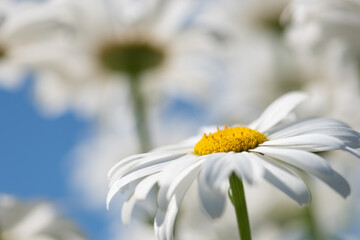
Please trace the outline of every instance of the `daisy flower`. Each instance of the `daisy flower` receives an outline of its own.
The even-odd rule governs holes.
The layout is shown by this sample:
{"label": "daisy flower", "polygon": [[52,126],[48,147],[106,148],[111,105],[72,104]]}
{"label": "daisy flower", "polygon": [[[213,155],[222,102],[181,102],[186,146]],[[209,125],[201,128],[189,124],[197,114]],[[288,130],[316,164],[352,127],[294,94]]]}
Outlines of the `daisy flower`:
{"label": "daisy flower", "polygon": [[[188,12],[198,4],[191,1],[100,1],[94,0],[68,1],[48,1],[48,16],[53,16],[45,19],[54,23],[54,31],[62,37],[42,49],[48,52],[48,57],[42,61],[34,64],[45,64],[44,71],[36,77],[34,89],[36,101],[48,113],[58,114],[70,109],[86,116],[104,115],[113,111],[116,107],[128,102],[127,96],[136,104],[146,104],[135,102],[141,100],[140,95],[144,95],[148,98],[146,103],[150,103],[159,96],[164,88],[167,92],[184,92],[192,96],[208,96],[198,89],[207,88],[208,79],[213,79],[211,73],[201,65],[207,57],[212,58],[216,49],[210,36],[186,26],[192,17]],[[215,63],[212,69],[216,69]]]}
{"label": "daisy flower", "polygon": [[[129,223],[132,210],[136,202],[144,200],[148,192],[158,183],[159,188],[158,197],[158,208],[154,226],[157,239],[172,239],[174,221],[182,200],[193,180],[198,179],[198,188],[201,204],[210,217],[217,218],[221,216],[223,212],[230,182],[230,196],[236,210],[239,201],[246,200],[241,196],[242,180],[252,184],[263,178],[300,205],[308,204],[310,200],[310,194],[306,185],[298,175],[298,171],[314,176],[325,183],[344,198],[350,194],[350,187],[346,180],[329,165],[326,160],[313,152],[333,150],[344,150],[360,158],[360,154],[355,149],[360,147],[360,134],[341,121],[325,118],[313,118],[284,123],[285,119],[299,103],[306,99],[306,94],[299,92],[292,92],[283,96],[270,105],[259,118],[247,126],[225,127],[221,130],[208,129],[203,135],[196,136],[181,143],[156,149],[148,153],[131,156],[118,162],[109,172],[110,189],[108,194],[107,205],[117,192],[127,193],[129,198],[123,205],[122,217],[125,224]],[[243,217],[247,211],[245,206],[244,213],[237,214],[238,218]]]}
{"label": "daisy flower", "polygon": [[0,239],[4,240],[51,240],[55,239],[62,240],[68,239],[77,240],[85,240],[86,238],[76,226],[72,222],[61,217],[57,209],[49,203],[44,201],[24,202],[20,201],[9,195],[2,195],[0,198]]}

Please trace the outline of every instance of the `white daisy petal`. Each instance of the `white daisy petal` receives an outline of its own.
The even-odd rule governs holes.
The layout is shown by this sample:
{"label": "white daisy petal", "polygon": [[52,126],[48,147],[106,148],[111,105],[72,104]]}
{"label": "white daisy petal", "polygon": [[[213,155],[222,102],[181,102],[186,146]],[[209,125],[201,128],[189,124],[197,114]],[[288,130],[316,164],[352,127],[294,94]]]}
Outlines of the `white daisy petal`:
{"label": "white daisy petal", "polygon": [[203,179],[210,189],[213,189],[219,191],[227,191],[223,188],[222,183],[227,180],[231,173],[235,171],[235,164],[232,159],[226,157],[228,154],[235,155],[234,153],[214,153],[206,156],[203,168],[200,173],[200,174],[205,176],[200,177]]}
{"label": "white daisy petal", "polygon": [[163,163],[162,163],[144,168],[133,172],[123,177],[118,179],[112,184],[107,196],[107,206],[109,206],[109,204],[114,195],[122,188],[132,182],[140,179],[149,175],[159,172],[164,166],[168,164],[167,162]]}
{"label": "white daisy petal", "polygon": [[306,134],[302,135],[290,137],[271,140],[267,141],[259,145],[261,146],[274,146],[290,148],[315,152],[331,150],[345,149],[345,143],[337,138],[323,134]]}
{"label": "white daisy petal", "polygon": [[265,169],[262,163],[262,161],[257,161],[256,156],[253,154],[246,152],[242,152],[241,154],[245,156],[245,160],[246,158],[249,164],[250,162],[251,168],[252,178],[250,182],[248,183],[255,183],[263,178],[263,177],[265,173]]}
{"label": "white daisy petal", "polygon": [[218,218],[222,215],[224,210],[226,199],[226,195],[223,193],[217,190],[210,189],[207,185],[202,183],[202,184],[199,183],[198,191],[201,202],[201,204],[203,207],[206,213],[213,219]]}
{"label": "white daisy petal", "polygon": [[253,154],[254,158],[258,158],[258,161],[262,161],[262,163],[265,167],[265,171],[264,178],[270,183],[288,196],[300,205],[308,204],[310,200],[310,195],[308,189],[306,185],[301,178],[296,175],[295,173],[276,162],[271,160],[264,156],[259,154]]}
{"label": "white daisy petal", "polygon": [[254,178],[253,180],[252,167],[250,162],[248,159],[245,155],[246,154],[234,154],[232,161],[235,166],[234,169],[234,171],[238,177],[242,177],[243,178],[249,183],[253,183]]}
{"label": "white daisy petal", "polygon": [[209,216],[214,219],[219,217],[222,215],[225,205],[225,196],[227,196],[223,192],[218,189],[210,188],[207,182],[206,177],[206,172],[204,168],[200,173],[198,179],[198,190],[201,203],[204,209]]}
{"label": "white daisy petal", "polygon": [[137,199],[136,199],[133,194],[127,201],[125,201],[122,207],[122,213],[121,218],[124,225],[128,226],[130,223],[132,212],[136,202],[137,202]]}
{"label": "white daisy petal", "polygon": [[360,152],[356,151],[356,150],[349,147],[345,147],[345,150],[357,157],[360,158]]}
{"label": "white daisy petal", "polygon": [[265,132],[285,118],[296,106],[307,98],[307,95],[301,92],[291,92],[281,97],[272,103],[263,113],[258,119],[249,125],[250,128],[255,129],[261,132]]}
{"label": "white daisy petal", "polygon": [[111,168],[109,172],[108,177],[110,184],[113,184],[116,180],[117,179],[126,173],[127,174],[136,170],[137,169],[141,168],[145,168],[146,166],[158,164],[160,163],[169,161],[175,158],[178,158],[186,154],[182,153],[167,153],[165,154],[150,154],[150,156],[144,156],[143,154],[135,155],[137,157],[123,159],[122,161],[118,162],[115,166]]}
{"label": "white daisy petal", "polygon": [[360,148],[360,134],[352,129],[346,124],[340,121],[334,119],[326,118],[313,118],[311,119],[307,119],[301,120],[281,126],[272,130],[268,134],[268,138],[272,140],[306,134],[323,134],[337,138],[344,142],[348,146],[352,148]]}
{"label": "white daisy petal", "polygon": [[200,169],[199,165],[196,167],[192,168],[192,170],[175,188],[168,205],[166,209],[166,214],[159,206],[154,225],[155,229],[155,233],[158,239],[162,239],[166,240],[173,239],[173,231],[176,215],[180,206],[184,196],[190,186],[196,177]]}
{"label": "white daisy petal", "polygon": [[177,213],[179,209],[177,203],[176,204],[177,200],[174,196],[170,202],[170,203],[166,212],[165,212],[160,209],[158,211],[155,218],[154,224],[155,236],[156,234],[158,240],[172,240],[173,238],[173,233],[174,225]]}
{"label": "white daisy petal", "polygon": [[118,162],[109,170],[108,174],[108,178],[109,180],[113,178],[118,178],[113,176],[116,175],[114,174],[121,176],[121,174],[118,174],[119,170],[123,170],[123,172],[127,172],[121,168],[124,166],[124,165],[141,158],[146,156],[149,154],[142,153],[144,154],[139,154],[131,156],[128,157],[123,159]]}
{"label": "white daisy petal", "polygon": [[350,188],[346,180],[342,176],[332,169],[330,165],[322,158],[315,154],[300,150],[286,149],[277,148],[269,147],[259,147],[253,150],[255,152],[261,153],[266,155],[280,160],[296,167],[302,170],[315,176],[323,181],[327,184],[342,196],[345,197],[344,198],[350,194]]}
{"label": "white daisy petal", "polygon": [[166,238],[165,233],[165,219],[168,211],[169,212],[173,207],[173,202],[171,202],[168,207],[167,211],[163,211],[159,209],[157,211],[154,221],[154,229],[156,237],[156,239],[161,240],[159,239],[164,239]]}
{"label": "white daisy petal", "polygon": [[160,174],[155,174],[147,177],[143,180],[137,185],[134,192],[134,196],[137,200],[141,201],[145,200],[150,191],[158,181],[160,176]]}
{"label": "white daisy petal", "polygon": [[181,188],[185,185],[185,186],[189,185],[188,181],[192,182],[197,175],[200,168],[203,160],[194,159],[192,158],[185,159],[190,161],[176,170],[179,172],[169,171],[167,173],[174,173],[170,175],[161,176],[161,178],[159,181],[159,185],[160,187],[158,195],[158,205],[159,209],[166,210],[172,198],[179,190]]}
{"label": "white daisy petal", "polygon": [[145,200],[150,191],[154,186],[157,182],[159,177],[159,174],[155,174],[147,177],[142,180],[137,184],[135,188],[134,193],[128,200],[124,202],[122,209],[122,221],[127,227],[130,223],[131,217],[133,209],[137,201],[141,201]]}

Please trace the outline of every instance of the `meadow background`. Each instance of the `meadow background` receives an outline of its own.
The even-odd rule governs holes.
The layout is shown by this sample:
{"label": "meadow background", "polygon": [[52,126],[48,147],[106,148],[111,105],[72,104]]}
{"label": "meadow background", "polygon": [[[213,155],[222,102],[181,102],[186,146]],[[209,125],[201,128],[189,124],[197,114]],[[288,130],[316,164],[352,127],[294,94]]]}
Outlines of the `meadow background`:
{"label": "meadow background", "polygon": [[[121,223],[121,196],[114,199],[110,212],[106,210],[107,172],[116,162],[127,156],[170,143],[175,143],[196,134],[202,126],[247,123],[256,118],[274,99],[290,91],[305,91],[311,98],[296,111],[298,116],[336,117],[360,132],[360,1],[356,0],[136,0],[91,0],[87,1],[55,0],[34,1],[28,0],[0,0],[0,194],[13,196],[21,202],[47,201],[75,225],[83,239],[154,239],[151,222],[153,198],[139,207],[129,228]],[[252,223],[254,239],[360,239],[360,192],[359,181],[360,161],[345,153],[330,152],[327,156],[332,165],[347,178],[352,188],[351,194],[345,201],[325,185],[309,179],[309,186],[313,193],[311,207],[300,208],[266,183],[247,190],[250,219]],[[176,226],[176,239],[237,239],[235,218],[228,203],[228,210],[220,221],[213,222],[204,215],[196,200],[195,190],[186,199]],[[0,233],[6,224],[0,207]]]}

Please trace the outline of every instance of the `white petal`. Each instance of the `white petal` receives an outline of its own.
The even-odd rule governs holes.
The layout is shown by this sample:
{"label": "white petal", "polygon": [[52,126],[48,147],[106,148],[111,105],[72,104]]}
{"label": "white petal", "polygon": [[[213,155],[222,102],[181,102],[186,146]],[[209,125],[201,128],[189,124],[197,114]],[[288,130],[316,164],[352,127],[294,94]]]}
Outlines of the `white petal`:
{"label": "white petal", "polygon": [[122,207],[122,216],[121,214],[123,224],[127,226],[130,224],[131,217],[133,209],[137,200],[134,196],[133,194],[127,201],[125,201]]}
{"label": "white petal", "polygon": [[[219,217],[222,215],[225,205],[226,195],[222,192],[216,189],[211,189],[206,182],[205,177],[206,179],[205,174],[201,174],[200,172],[198,179],[198,190],[201,202],[204,209],[209,216],[214,219]],[[202,173],[206,172],[202,171]]]}
{"label": "white petal", "polygon": [[150,191],[158,181],[160,176],[160,173],[158,173],[149,176],[144,179],[138,184],[137,185],[134,192],[134,195],[137,200],[141,201],[145,200]]}
{"label": "white petal", "polygon": [[[245,179],[248,183],[252,184],[254,181],[252,166],[251,162],[249,160],[245,155],[246,154],[239,153],[241,154],[234,154],[233,158],[234,166],[235,164],[234,171],[238,176],[240,179],[240,177]],[[230,177],[231,173],[227,176]]]}
{"label": "white petal", "polygon": [[133,209],[137,201],[141,201],[145,200],[148,194],[153,187],[156,183],[159,177],[159,174],[155,174],[145,178],[137,184],[134,193],[128,200],[124,202],[122,209],[122,221],[125,225],[129,225]]}
{"label": "white petal", "polygon": [[280,160],[296,167],[302,170],[307,173],[311,174],[322,180],[342,196],[345,197],[350,194],[350,188],[348,183],[342,176],[332,169],[330,165],[321,157],[315,154],[300,150],[289,149],[285,149],[269,147],[259,147],[251,151],[262,153],[266,155]]}
{"label": "white petal", "polygon": [[217,190],[221,192],[226,192],[228,185],[228,179],[232,173],[236,173],[239,177],[244,178],[247,182],[251,184],[261,179],[264,173],[264,168],[260,162],[256,161],[252,161],[251,154],[244,152],[240,153],[230,152],[225,153],[219,153],[208,155],[203,168],[200,174],[204,175],[204,180],[210,189]]}
{"label": "white petal", "polygon": [[205,176],[202,177],[211,190],[212,189],[225,192],[228,190],[222,186],[223,182],[228,182],[228,179],[231,173],[235,171],[235,163],[234,158],[228,157],[236,154],[232,152],[228,153],[222,153],[215,153],[204,156],[205,162],[200,174]]}
{"label": "white petal", "polygon": [[287,94],[286,94],[274,101],[263,113],[259,118],[249,125],[250,128],[255,129],[261,132],[265,132],[285,118],[296,106],[307,98],[307,95],[301,92],[292,92]]}
{"label": "white petal", "polygon": [[109,170],[108,176],[110,185],[123,175],[124,175],[137,170],[140,168],[144,168],[144,167],[161,163],[173,160],[174,159],[179,158],[184,155],[186,154],[184,153],[147,153],[145,154],[140,154],[132,156],[131,156],[120,161]]}
{"label": "white petal", "polygon": [[158,172],[164,168],[164,166],[168,164],[168,162],[164,162],[166,163],[159,163],[159,164],[140,169],[129,174],[116,180],[111,186],[107,196],[107,206],[109,206],[109,204],[114,195],[120,190],[127,185],[134,181],[139,180],[142,178],[147,176]]}
{"label": "white petal", "polygon": [[[131,162],[146,156],[148,154],[144,153],[143,154],[139,154],[130,156],[121,160],[118,162],[109,170],[108,175],[108,179],[110,180],[114,178],[117,178],[123,174],[123,173],[118,174],[119,170],[123,168],[122,167],[130,162]],[[119,176],[114,176],[114,175],[118,175]]]}
{"label": "white petal", "polygon": [[348,146],[352,148],[360,148],[360,133],[359,133],[352,129],[346,124],[340,121],[332,119],[326,118],[315,118],[311,119],[307,119],[301,120],[287,124],[281,126],[272,130],[268,134],[268,138],[272,140],[288,137],[296,136],[306,134],[322,134],[331,136],[339,139],[345,143]]}
{"label": "white petal", "polygon": [[349,147],[346,147],[345,150],[359,158],[360,158],[360,152],[356,151],[356,150]]}
{"label": "white petal", "polygon": [[[158,208],[157,214],[155,218],[154,226],[156,235],[158,240],[173,240],[173,231],[176,215],[186,192],[196,177],[198,172],[192,174],[188,174],[188,177],[185,179],[177,186],[173,195],[171,198],[166,211],[161,210],[163,209]],[[196,169],[199,170],[199,167]]]}
{"label": "white petal", "polygon": [[337,138],[323,134],[305,134],[303,135],[295,136],[291,137],[275,139],[276,140],[269,140],[259,145],[262,146],[277,146],[302,150],[310,151],[314,152],[331,150],[344,149],[346,144]]}
{"label": "white petal", "polygon": [[155,218],[154,225],[155,234],[158,240],[172,240],[173,238],[173,233],[174,225],[177,213],[179,209],[178,204],[177,206],[177,201],[174,196],[170,202],[170,203],[166,212],[163,211],[159,209],[158,210]]}
{"label": "white petal", "polygon": [[158,195],[158,207],[162,210],[166,210],[174,194],[179,191],[182,187],[191,184],[191,183],[197,175],[203,162],[203,159],[193,158],[195,157],[191,157],[182,160],[185,161],[180,164],[176,164],[176,166],[171,166],[171,168],[163,171],[164,174],[159,181],[159,185],[160,187]]}
{"label": "white petal", "polygon": [[300,205],[308,204],[310,200],[310,195],[308,189],[306,185],[301,178],[300,178],[294,173],[280,164],[265,157],[265,156],[258,154],[252,154],[256,157],[262,162],[266,169],[264,176],[265,179],[270,183],[288,196]]}
{"label": "white petal", "polygon": [[[265,173],[265,169],[262,161],[257,161],[256,156],[254,156],[254,154],[246,152],[242,152],[241,154],[245,156],[245,159],[249,162],[251,166],[251,170],[252,176],[251,181],[248,182],[251,183],[255,183],[263,178],[263,177]],[[238,153],[237,155],[239,155]]]}

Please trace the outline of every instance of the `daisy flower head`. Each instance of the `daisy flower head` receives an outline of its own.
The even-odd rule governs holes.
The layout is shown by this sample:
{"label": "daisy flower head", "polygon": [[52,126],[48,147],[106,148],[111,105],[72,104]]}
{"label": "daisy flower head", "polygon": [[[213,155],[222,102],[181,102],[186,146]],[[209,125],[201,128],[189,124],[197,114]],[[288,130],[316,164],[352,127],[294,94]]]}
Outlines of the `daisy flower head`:
{"label": "daisy flower head", "polygon": [[[198,60],[214,50],[212,39],[199,31],[190,30],[183,26],[190,17],[187,11],[195,5],[187,1],[110,1],[82,0],[80,1],[55,1],[56,7],[49,1],[48,11],[52,18],[44,20],[54,22],[54,29],[62,36],[59,40],[47,45],[45,49],[50,54],[42,61],[47,64],[42,74],[37,77],[34,88],[37,102],[46,111],[50,113],[61,113],[66,110],[72,109],[84,115],[89,116],[111,112],[115,108],[126,102],[128,95],[145,95],[152,99],[164,90],[171,92],[179,89],[193,96],[206,96],[196,89],[201,89],[202,84],[207,84],[208,71],[204,71]],[[195,77],[199,81],[192,81]]]}
{"label": "daisy flower head", "polygon": [[310,204],[310,193],[304,181],[298,176],[300,172],[314,176],[325,183],[344,198],[350,194],[350,187],[346,180],[328,164],[326,160],[314,153],[332,150],[341,150],[346,151],[360,158],[360,154],[355,149],[360,147],[360,134],[341,121],[325,118],[313,118],[290,121],[288,117],[297,105],[306,99],[307,95],[301,92],[291,92],[281,97],[274,102],[263,112],[259,118],[246,126],[223,127],[215,129],[206,129],[204,135],[199,135],[175,145],[161,147],[148,153],[131,156],[118,162],[109,172],[110,189],[108,195],[108,204],[115,194],[120,191],[127,194],[128,200],[123,204],[122,217],[125,224],[129,223],[132,210],[136,202],[144,200],[148,192],[157,184],[159,188],[158,197],[158,207],[154,225],[156,235],[158,239],[172,239],[174,222],[184,196],[191,184],[197,179],[198,189],[201,204],[208,215],[213,219],[222,216],[228,192],[235,207],[239,198],[237,188],[242,188],[242,180],[251,185],[262,179],[266,180],[300,205]]}

